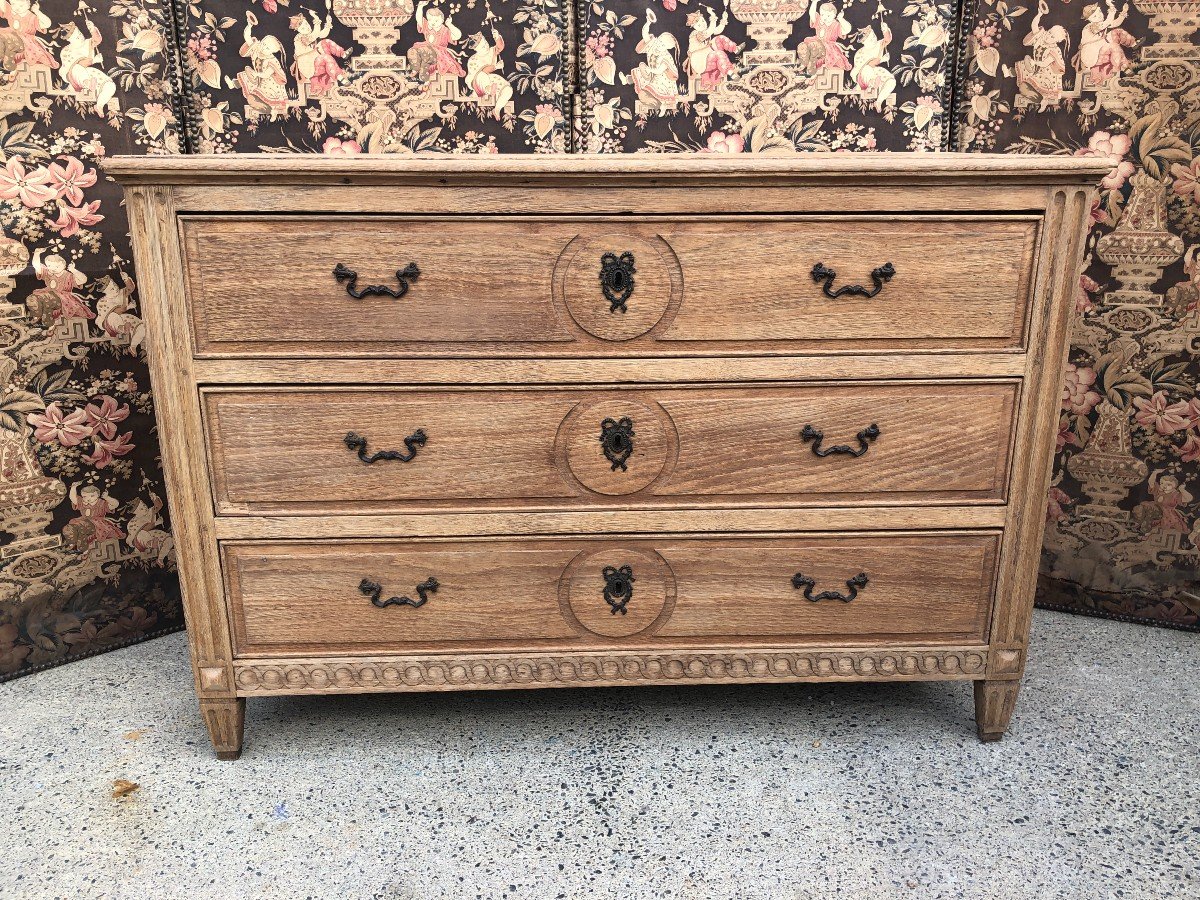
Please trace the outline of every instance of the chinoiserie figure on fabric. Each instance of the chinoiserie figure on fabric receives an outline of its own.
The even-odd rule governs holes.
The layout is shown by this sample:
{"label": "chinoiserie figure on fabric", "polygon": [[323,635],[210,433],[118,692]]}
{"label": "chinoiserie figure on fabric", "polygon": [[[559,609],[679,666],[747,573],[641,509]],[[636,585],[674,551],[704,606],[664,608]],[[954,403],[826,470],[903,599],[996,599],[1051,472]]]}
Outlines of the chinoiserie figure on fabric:
{"label": "chinoiserie figure on fabric", "polygon": [[87,19],[85,33],[75,22],[66,26],[66,43],[60,52],[60,74],[78,95],[94,97],[96,115],[115,115],[120,109],[115,80],[105,71],[103,58],[99,49],[102,39],[95,25]]}
{"label": "chinoiserie figure on fabric", "polygon": [[289,104],[287,89],[287,74],[280,59],[284,47],[273,34],[259,39],[251,31],[259,24],[254,12],[247,12],[240,55],[248,59],[250,64],[236,76],[236,81],[250,107],[269,116],[272,122],[286,112]]}
{"label": "chinoiserie figure on fabric", "polygon": [[852,30],[850,24],[838,9],[833,2],[823,2],[818,5],[814,3],[810,12],[810,24],[816,35],[805,38],[802,47],[807,51],[806,58],[813,71],[836,70],[849,71],[852,67],[844,49],[839,42],[848,37]]}
{"label": "chinoiserie figure on fabric", "polygon": [[1049,9],[1045,0],[1040,0],[1037,14],[1032,21],[1030,32],[1022,42],[1031,49],[1029,55],[1016,63],[1015,70],[1017,87],[1021,94],[1030,100],[1038,102],[1040,112],[1058,103],[1063,93],[1065,67],[1064,46],[1069,45],[1069,37],[1062,25],[1055,25],[1048,29],[1041,26],[1042,19]]}
{"label": "chinoiserie figure on fabric", "polygon": [[862,45],[855,53],[851,79],[862,91],[875,95],[877,99],[874,104],[875,111],[881,111],[887,106],[895,104],[897,85],[896,78],[886,66],[890,58],[888,51],[893,35],[885,21],[882,25],[882,37],[876,37],[873,28],[869,27],[863,31]]}
{"label": "chinoiserie figure on fabric", "polygon": [[34,273],[45,286],[32,292],[26,302],[31,315],[47,327],[55,322],[77,318],[93,320],[96,315],[87,307],[85,299],[75,291],[86,283],[86,276],[59,254],[51,254],[42,259],[43,248],[38,248],[34,253],[31,263]]}
{"label": "chinoiserie figure on fabric", "polygon": [[462,32],[442,10],[436,7],[427,7],[427,2],[420,2],[416,8],[415,17],[417,30],[425,39],[413,45],[408,56],[410,61],[427,79],[444,74],[462,78],[468,74],[462,66],[455,45],[462,37]]}
{"label": "chinoiserie figure on fabric", "polygon": [[94,485],[86,485],[81,490],[77,484],[72,484],[69,495],[72,507],[80,514],[64,525],[63,534],[70,544],[80,550],[87,550],[92,546],[107,540],[124,538],[125,533],[116,522],[109,518],[109,514],[117,509],[119,503],[107,491],[103,492]]}
{"label": "chinoiserie figure on fabric", "polygon": [[303,90],[306,97],[311,99],[325,97],[345,73],[339,61],[346,56],[346,50],[329,38],[333,25],[332,15],[327,14],[323,20],[316,12],[310,11],[310,18],[300,14],[293,16],[289,21],[289,27],[294,31],[292,73]]}
{"label": "chinoiserie figure on fabric", "polygon": [[656,35],[652,30],[658,19],[652,9],[647,9],[640,40],[634,49],[646,58],[628,76],[621,74],[621,83],[633,85],[639,100],[648,106],[663,109],[674,106],[680,100],[678,57],[680,46],[675,36],[668,31]]}
{"label": "chinoiserie figure on fabric", "polygon": [[0,59],[6,72],[12,72],[22,62],[29,66],[44,66],[55,69],[59,66],[47,45],[39,35],[51,27],[51,20],[41,9],[39,3],[31,3],[27,0],[0,0],[0,15],[8,21],[8,27],[0,30]]}
{"label": "chinoiserie figure on fabric", "polygon": [[1097,2],[1086,5],[1081,12],[1085,22],[1075,60],[1077,69],[1086,71],[1093,85],[1100,85],[1121,74],[1128,64],[1125,49],[1133,46],[1136,41],[1121,25],[1127,18],[1130,9],[1127,2],[1118,13],[1113,0],[1108,0],[1106,10]]}
{"label": "chinoiserie figure on fabric", "polygon": [[695,78],[699,91],[710,92],[719,87],[737,67],[730,56],[740,52],[740,47],[722,33],[729,25],[728,12],[724,13],[719,19],[711,8],[704,7],[688,15],[685,23],[692,29],[689,38],[686,65],[687,73]]}
{"label": "chinoiserie figure on fabric", "polygon": [[472,53],[468,60],[466,81],[468,88],[483,101],[485,108],[490,107],[493,118],[499,120],[513,95],[513,88],[500,71],[503,67],[502,53],[505,45],[503,38],[496,30],[492,29],[493,44],[480,32],[472,36]]}

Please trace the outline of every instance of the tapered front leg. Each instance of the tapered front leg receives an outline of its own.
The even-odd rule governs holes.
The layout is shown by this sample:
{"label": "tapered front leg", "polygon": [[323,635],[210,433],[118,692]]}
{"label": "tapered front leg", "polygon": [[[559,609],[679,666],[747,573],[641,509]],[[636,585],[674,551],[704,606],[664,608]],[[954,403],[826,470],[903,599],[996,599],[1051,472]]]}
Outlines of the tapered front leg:
{"label": "tapered front leg", "polygon": [[218,758],[222,760],[235,760],[240,756],[243,741],[245,698],[229,698],[227,699],[204,699],[200,701],[202,715]]}
{"label": "tapered front leg", "polygon": [[974,694],[975,716],[979,740],[986,742],[996,741],[1002,738],[1007,729],[1014,710],[1019,690],[1019,681],[1014,680],[974,681]]}

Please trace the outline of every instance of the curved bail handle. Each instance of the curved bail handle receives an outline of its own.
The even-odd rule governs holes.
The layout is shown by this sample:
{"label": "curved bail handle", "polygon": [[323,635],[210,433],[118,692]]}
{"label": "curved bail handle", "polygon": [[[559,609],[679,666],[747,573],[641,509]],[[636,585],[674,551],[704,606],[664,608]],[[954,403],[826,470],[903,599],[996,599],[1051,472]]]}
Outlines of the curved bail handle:
{"label": "curved bail handle", "polygon": [[416,456],[419,448],[424,446],[427,442],[427,436],[424,430],[420,428],[404,439],[405,451],[391,450],[382,450],[371,454],[367,454],[368,439],[354,432],[348,432],[342,440],[349,451],[356,452],[359,459],[365,464],[369,465],[381,460],[396,460],[402,462],[411,462]]}
{"label": "curved bail handle", "polygon": [[423,582],[417,585],[415,589],[419,599],[414,600],[407,596],[393,596],[386,599],[381,599],[382,587],[380,583],[364,577],[359,584],[359,591],[370,599],[372,604],[379,608],[385,608],[392,605],[407,606],[419,608],[429,601],[428,595],[437,591],[440,583],[431,575]]}
{"label": "curved bail handle", "polygon": [[865,573],[860,573],[847,580],[845,583],[849,591],[846,595],[836,591],[825,591],[813,596],[812,591],[816,584],[816,580],[798,572],[792,577],[792,585],[795,590],[803,589],[803,595],[805,599],[814,602],[829,600],[836,600],[846,603],[853,601],[858,595],[860,590],[868,585],[869,579]]}
{"label": "curved bail handle", "polygon": [[420,270],[415,262],[411,262],[404,268],[397,270],[396,277],[399,285],[397,289],[382,285],[369,285],[362,288],[357,288],[358,273],[339,262],[331,272],[338,283],[346,282],[345,287],[349,296],[355,299],[361,299],[368,296],[389,296],[395,298],[402,298],[408,293],[411,281],[416,280],[421,275]]}
{"label": "curved bail handle", "polygon": [[884,284],[892,279],[896,273],[892,263],[888,262],[874,269],[870,274],[874,284],[873,289],[868,289],[860,285],[847,285],[832,291],[832,284],[836,277],[836,272],[819,262],[811,269],[811,275],[814,281],[818,283],[824,282],[822,289],[825,296],[832,299],[836,299],[842,296],[862,296],[868,298],[875,297],[882,289]]}
{"label": "curved bail handle", "polygon": [[823,458],[833,454],[840,454],[847,455],[857,458],[863,456],[869,448],[870,444],[880,436],[881,430],[875,422],[857,432],[856,437],[859,446],[855,449],[847,445],[836,445],[826,448],[822,448],[823,432],[811,424],[806,424],[801,432],[802,441],[806,443],[812,442],[812,451],[816,456]]}

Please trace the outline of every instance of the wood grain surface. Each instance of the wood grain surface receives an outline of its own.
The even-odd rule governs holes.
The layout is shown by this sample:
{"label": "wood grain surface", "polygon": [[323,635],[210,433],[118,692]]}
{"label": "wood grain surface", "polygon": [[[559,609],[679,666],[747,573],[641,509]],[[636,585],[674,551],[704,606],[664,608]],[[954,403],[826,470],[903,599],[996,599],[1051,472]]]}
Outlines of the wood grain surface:
{"label": "wood grain surface", "polygon": [[[181,218],[196,351],[200,356],[562,355],[745,352],[777,352],[806,349],[1018,348],[1022,346],[1036,217],[736,218],[668,221],[518,217],[498,218],[263,216]],[[613,309],[599,282],[602,255],[630,253],[636,261],[635,286],[623,311]],[[853,284],[872,288],[871,271],[889,262],[897,272],[875,297],[827,297],[810,274],[817,263],[837,272],[834,291]],[[358,272],[357,286],[399,287],[395,273],[412,262],[421,270],[403,297],[352,297],[332,273],[339,264]]]}
{"label": "wood grain surface", "polygon": [[[671,647],[702,646],[824,645],[842,642],[984,642],[1000,535],[993,533],[867,534],[672,538],[337,542],[226,542],[223,555],[238,655],[276,655],[559,648],[594,645]],[[617,616],[604,596],[604,568],[629,566],[634,579],[626,613]],[[399,596],[419,601],[416,586],[433,576],[439,585],[423,605],[375,606],[359,587],[364,578],[383,586],[380,601]],[[853,600],[808,600],[792,580],[797,571],[816,580],[813,597],[830,591],[851,597],[846,581],[864,572],[869,580]]]}
{"label": "wood grain surface", "polygon": [[[767,681],[972,679],[979,736],[994,741],[1009,725],[1024,669],[1067,339],[1095,180],[1113,167],[1111,159],[937,154],[808,155],[784,158],[709,155],[527,158],[246,156],[110,159],[106,167],[126,184],[197,694],[214,747],[223,759],[240,752],[246,697],[260,694]],[[638,276],[626,313],[614,312],[599,285],[599,253],[633,253]],[[411,261],[422,269],[406,296],[350,298],[332,276],[337,262],[359,271],[360,284],[387,283]],[[890,261],[897,272],[875,297],[825,297],[809,273],[817,261],[838,272],[834,285],[870,284],[871,269]],[[343,441],[350,430],[367,437],[369,452],[400,449],[419,428],[428,436],[411,461],[363,462]],[[617,469],[599,441],[604,418],[630,418],[634,447]],[[853,446],[870,423],[880,428],[863,455],[816,456],[803,426],[823,432],[822,446]],[[632,581],[628,604],[611,602],[625,566]]]}
{"label": "wood grain surface", "polygon": [[[634,390],[525,388],[458,390],[341,388],[277,389],[205,389],[203,396],[217,509],[221,514],[362,512],[455,506],[519,505],[535,508],[621,503],[644,504],[720,500],[828,504],[872,498],[911,502],[1003,501],[1018,381],[940,383],[661,387]],[[347,432],[368,438],[368,452],[405,449],[405,438],[420,430],[428,437],[410,461],[382,460],[367,464],[343,442]],[[617,467],[605,456],[600,438],[604,421],[630,421],[633,452]],[[880,431],[861,457],[836,452],[821,458],[813,450],[840,446],[861,449],[857,434],[872,424]],[[823,433],[820,445],[801,437],[806,424]]]}

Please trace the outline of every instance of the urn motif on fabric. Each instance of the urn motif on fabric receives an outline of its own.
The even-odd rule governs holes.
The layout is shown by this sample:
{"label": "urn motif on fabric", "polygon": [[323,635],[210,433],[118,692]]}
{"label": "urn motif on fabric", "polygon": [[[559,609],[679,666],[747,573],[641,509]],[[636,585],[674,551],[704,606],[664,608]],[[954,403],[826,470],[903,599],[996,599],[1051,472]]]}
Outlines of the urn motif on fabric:
{"label": "urn motif on fabric", "polygon": [[1085,272],[1080,281],[1071,355],[1063,396],[1058,458],[1047,510],[1050,523],[1045,546],[1041,603],[1186,627],[1200,627],[1200,596],[1195,575],[1200,568],[1200,364],[1200,269],[1195,260],[1200,241],[1200,49],[1193,37],[1200,28],[1200,2],[1185,0],[1010,5],[979,2],[969,20],[968,57],[958,113],[958,147],[965,150],[1114,155],[1121,160],[1102,182]]}

